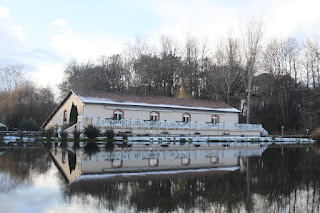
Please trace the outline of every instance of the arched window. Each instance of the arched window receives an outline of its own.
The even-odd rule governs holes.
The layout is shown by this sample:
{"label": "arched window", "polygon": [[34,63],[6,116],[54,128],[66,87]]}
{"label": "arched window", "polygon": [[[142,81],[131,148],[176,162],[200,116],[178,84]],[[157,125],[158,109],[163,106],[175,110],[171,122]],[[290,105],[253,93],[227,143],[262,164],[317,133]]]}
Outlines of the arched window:
{"label": "arched window", "polygon": [[67,122],[67,110],[64,110],[63,115],[63,124],[66,124]]}
{"label": "arched window", "polygon": [[151,112],[150,115],[150,120],[157,121],[159,120],[159,113],[157,112]]}
{"label": "arched window", "polygon": [[182,116],[182,121],[187,123],[191,121],[191,115],[188,113],[184,113]]}
{"label": "arched window", "polygon": [[120,120],[124,118],[124,114],[122,110],[115,110],[113,113],[113,118],[117,120]]}
{"label": "arched window", "polygon": [[211,118],[211,122],[214,123],[219,123],[219,116],[216,115],[212,115]]}

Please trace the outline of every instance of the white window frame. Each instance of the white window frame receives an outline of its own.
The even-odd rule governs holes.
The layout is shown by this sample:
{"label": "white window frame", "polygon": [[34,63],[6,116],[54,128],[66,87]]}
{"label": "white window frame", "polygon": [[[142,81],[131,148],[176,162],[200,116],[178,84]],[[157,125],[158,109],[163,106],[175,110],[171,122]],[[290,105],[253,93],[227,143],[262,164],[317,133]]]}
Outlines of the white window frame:
{"label": "white window frame", "polygon": [[150,120],[157,121],[159,120],[159,113],[155,112],[151,112],[150,115]]}
{"label": "white window frame", "polygon": [[182,115],[182,121],[186,123],[189,123],[191,120],[191,115],[185,113],[185,114]]}
{"label": "white window frame", "polygon": [[118,110],[114,111],[113,115],[114,113],[114,118],[117,120],[119,120],[123,119],[123,112],[119,110]]}
{"label": "white window frame", "polygon": [[210,117],[212,118],[211,119],[212,123],[216,123],[215,124],[219,123],[219,117],[214,115]]}

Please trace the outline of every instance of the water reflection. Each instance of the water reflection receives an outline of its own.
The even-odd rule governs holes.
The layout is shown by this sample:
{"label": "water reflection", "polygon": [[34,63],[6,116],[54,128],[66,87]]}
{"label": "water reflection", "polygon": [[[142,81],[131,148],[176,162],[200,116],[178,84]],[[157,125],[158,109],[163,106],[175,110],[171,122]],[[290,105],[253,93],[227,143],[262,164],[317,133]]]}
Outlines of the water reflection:
{"label": "water reflection", "polygon": [[281,148],[271,148],[265,151],[262,156],[242,157],[243,162],[240,170],[233,172],[211,172],[195,174],[188,176],[183,175],[171,177],[166,175],[154,177],[147,177],[136,179],[123,179],[119,180],[111,179],[83,179],[70,184],[64,191],[65,196],[70,198],[86,199],[89,195],[97,201],[96,205],[112,211],[118,211],[120,206],[133,212],[139,211],[166,212],[178,211],[189,212],[288,212],[320,212],[319,195],[320,171],[319,166],[320,160],[319,156],[312,150],[308,150],[305,148],[284,148],[281,156]]}
{"label": "water reflection", "polygon": [[[187,150],[177,153],[167,150],[163,153],[155,154],[155,150],[142,150],[142,153],[130,154],[125,151],[116,151],[112,153],[101,152],[94,155],[86,155],[80,150],[75,153],[66,149],[54,149],[52,154],[63,161],[66,168],[64,172],[70,175],[79,170],[82,176],[70,184],[66,184],[63,178],[56,174],[61,174],[52,163],[50,156],[42,149],[19,148],[11,149],[0,149],[0,208],[2,212],[96,212],[104,212],[108,210],[114,212],[320,212],[320,170],[319,166],[320,156],[314,149],[305,147],[282,147],[275,148],[271,147],[264,151],[257,149],[233,151],[231,155],[225,150],[198,150],[190,153],[190,163],[186,161],[181,162],[181,157],[187,157]],[[102,161],[107,165],[111,166],[109,159],[122,156],[118,153],[122,153],[123,167],[114,169],[124,169],[128,161],[141,160],[146,168],[149,160],[145,156],[159,157],[159,167],[163,166],[162,162],[164,157],[179,162],[182,167],[186,167],[203,159],[209,165],[215,165],[225,163],[229,165],[237,164],[240,169],[233,171],[211,171],[187,173],[172,175],[164,172],[159,175],[144,175],[128,177],[124,174],[110,178],[82,178],[90,175],[83,173],[81,165]],[[210,163],[210,156],[219,157],[219,161],[215,158]],[[16,210],[10,209],[10,205],[15,206]]]}
{"label": "water reflection", "polygon": [[42,174],[46,172],[50,166],[51,161],[49,156],[45,153],[43,149],[35,148],[2,148],[0,151],[0,193],[7,193],[17,188],[18,187],[30,184],[33,176],[38,174]]}
{"label": "water reflection", "polygon": [[66,178],[68,182],[73,182],[81,175],[107,173],[134,172],[159,171],[176,170],[183,170],[224,167],[239,167],[243,157],[256,155],[260,156],[267,147],[251,147],[250,149],[236,148],[231,148],[227,149],[223,148],[209,149],[210,148],[198,149],[147,149],[137,149],[133,150],[129,149],[121,149],[111,152],[101,151],[94,154],[89,154],[85,151],[78,150],[75,152],[65,149],[54,149],[51,153],[51,155],[59,169]]}

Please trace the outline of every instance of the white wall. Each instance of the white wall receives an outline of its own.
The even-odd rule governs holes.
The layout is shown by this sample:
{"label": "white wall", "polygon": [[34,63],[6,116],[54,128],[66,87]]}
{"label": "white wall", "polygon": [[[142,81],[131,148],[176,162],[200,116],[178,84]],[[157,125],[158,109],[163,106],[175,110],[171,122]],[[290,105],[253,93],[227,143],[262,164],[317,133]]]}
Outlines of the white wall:
{"label": "white wall", "polygon": [[83,115],[84,104],[82,102],[76,95],[72,93],[70,97],[68,99],[60,108],[53,117],[48,124],[47,123],[46,129],[55,125],[63,126],[63,119],[64,111],[66,110],[67,117],[67,121],[66,121],[68,124],[70,117],[70,112],[72,104],[73,102],[77,107],[78,111],[78,115],[81,116]]}
{"label": "white wall", "polygon": [[85,116],[94,117],[100,117],[101,119],[106,118],[113,118],[113,112],[118,109],[123,111],[124,115],[123,119],[142,120],[150,120],[150,112],[155,111],[159,113],[159,120],[162,121],[166,120],[169,121],[182,121],[182,115],[185,113],[189,113],[191,116],[191,123],[196,121],[201,122],[211,122],[211,116],[215,115],[219,116],[219,122],[221,123],[225,122],[226,123],[238,123],[238,113],[224,112],[225,113],[220,112],[192,110],[173,110],[157,108],[151,108],[133,107],[127,108],[119,106],[120,107],[101,104],[87,104],[85,107]]}

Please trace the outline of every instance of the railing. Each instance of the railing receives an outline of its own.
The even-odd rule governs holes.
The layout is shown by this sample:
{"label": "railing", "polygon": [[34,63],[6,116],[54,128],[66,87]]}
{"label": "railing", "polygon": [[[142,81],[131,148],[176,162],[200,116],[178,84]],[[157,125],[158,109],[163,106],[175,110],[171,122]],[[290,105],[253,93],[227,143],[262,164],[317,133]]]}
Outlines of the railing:
{"label": "railing", "polygon": [[0,131],[0,135],[5,136],[12,136],[21,137],[19,136],[28,137],[32,137],[43,136],[43,131]]}
{"label": "railing", "polygon": [[91,123],[97,126],[114,127],[125,127],[129,128],[133,127],[144,128],[149,128],[172,129],[185,129],[208,130],[257,130],[262,132],[267,133],[265,129],[263,128],[261,124],[243,124],[221,123],[199,122],[193,122],[171,121],[162,121],[140,120],[133,120],[123,119],[119,120],[105,119],[101,119],[94,118]]}

